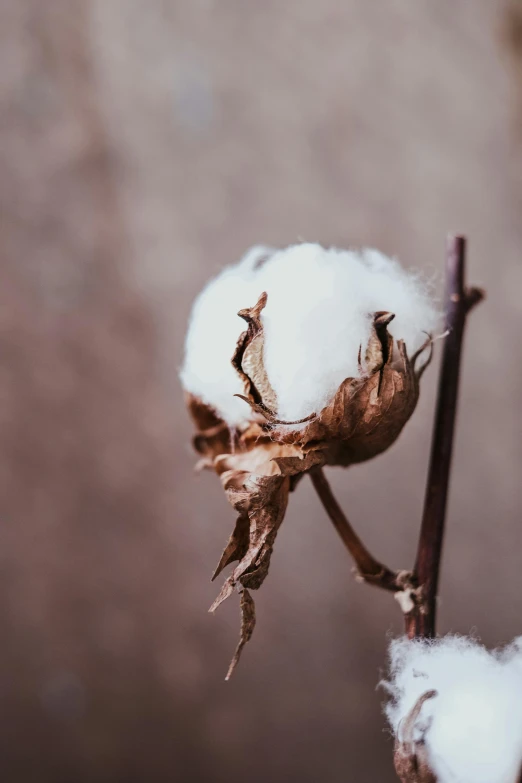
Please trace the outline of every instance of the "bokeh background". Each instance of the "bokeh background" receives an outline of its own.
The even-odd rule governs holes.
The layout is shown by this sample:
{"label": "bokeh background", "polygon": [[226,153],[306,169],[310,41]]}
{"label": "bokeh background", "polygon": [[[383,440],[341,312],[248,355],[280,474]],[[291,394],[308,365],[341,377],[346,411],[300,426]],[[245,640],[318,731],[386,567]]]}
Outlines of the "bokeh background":
{"label": "bokeh background", "polygon": [[[469,235],[469,278],[488,289],[488,299],[472,316],[467,335],[440,607],[440,631],[476,632],[494,646],[522,633],[521,347],[522,309],[522,12],[515,0],[396,0],[386,3],[345,0],[1,0],[0,19],[0,774],[4,782],[217,783],[238,779],[256,783],[371,783],[393,780],[392,743],[380,711],[383,693],[375,688],[384,670],[387,640],[401,629],[400,611],[390,596],[354,582],[350,562],[305,479],[292,499],[266,582],[257,598],[258,628],[232,682],[222,682],[238,634],[239,614],[233,599],[213,618],[206,613],[217,589],[208,580],[234,522],[216,477],[194,474],[191,432],[177,378],[190,302],[209,277],[256,242],[284,245],[303,239],[344,246],[373,245],[422,270],[441,287],[445,234],[455,230]],[[435,366],[426,376],[420,406],[397,445],[372,463],[328,474],[346,511],[378,556],[394,567],[411,566],[423,497],[436,381]]]}

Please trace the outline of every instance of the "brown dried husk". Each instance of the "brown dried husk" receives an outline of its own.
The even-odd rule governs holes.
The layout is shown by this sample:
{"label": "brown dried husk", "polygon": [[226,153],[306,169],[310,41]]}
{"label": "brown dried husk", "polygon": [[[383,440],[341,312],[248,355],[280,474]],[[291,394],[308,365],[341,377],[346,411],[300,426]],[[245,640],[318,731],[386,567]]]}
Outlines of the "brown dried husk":
{"label": "brown dried husk", "polygon": [[268,296],[262,294],[255,306],[238,313],[248,324],[246,331],[240,336],[232,362],[244,385],[244,395],[239,395],[252,408],[251,421],[242,431],[232,431],[211,407],[192,395],[187,395],[187,405],[197,428],[193,446],[201,456],[199,467],[211,468],[219,475],[228,499],[238,513],[236,526],[219,562],[213,579],[229,564],[238,562],[211,608],[212,612],[235,590],[241,593],[242,623],[240,641],[227,677],[231,675],[246,642],[251,637],[255,622],[253,601],[248,590],[259,588],[267,575],[274,542],[285,513],[289,493],[304,474],[312,468],[326,464],[346,466],[367,460],[388,448],[395,440],[415,408],[419,393],[419,380],[432,355],[418,371],[415,366],[422,351],[431,344],[430,338],[410,360],[403,342],[399,341],[395,353],[393,340],[386,329],[394,314],[382,312],[374,313],[371,336],[363,359],[359,355],[360,377],[345,379],[328,406],[299,422],[283,422],[276,415],[277,397],[270,384],[263,362],[264,337],[261,315]]}
{"label": "brown dried husk", "polygon": [[420,714],[424,702],[437,696],[437,691],[431,690],[421,695],[400,727],[403,738],[395,743],[394,762],[396,772],[402,783],[437,783],[437,778],[431,769],[427,747],[423,739],[414,740],[414,731],[416,722]]}
{"label": "brown dried husk", "polygon": [[279,443],[298,445],[303,452],[320,451],[324,454],[326,464],[346,466],[367,460],[386,450],[396,439],[415,409],[419,394],[419,381],[431,358],[431,351],[428,359],[420,369],[416,369],[417,360],[423,351],[432,344],[430,336],[410,360],[404,341],[399,340],[395,349],[393,340],[386,327],[394,317],[393,313],[379,312],[374,313],[371,335],[365,355],[364,365],[359,357],[360,376],[343,381],[330,403],[319,412],[302,420],[304,426],[296,427],[299,422],[282,422],[276,415],[251,379],[243,370],[243,358],[250,345],[262,336],[260,313],[267,301],[264,293],[254,308],[239,312],[248,322],[248,330],[240,337],[233,362],[245,384],[245,395],[239,395],[250,405],[254,412],[265,419],[265,429],[270,432],[271,439]]}

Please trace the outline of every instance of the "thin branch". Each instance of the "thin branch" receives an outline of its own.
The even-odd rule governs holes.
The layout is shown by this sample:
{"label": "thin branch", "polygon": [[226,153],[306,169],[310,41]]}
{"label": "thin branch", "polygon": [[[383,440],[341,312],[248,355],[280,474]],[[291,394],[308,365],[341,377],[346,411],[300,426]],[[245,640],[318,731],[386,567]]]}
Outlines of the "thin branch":
{"label": "thin branch", "polygon": [[338,503],[324,474],[322,468],[316,467],[309,472],[314,487],[326,511],[347,549],[355,562],[359,577],[369,583],[387,590],[396,592],[405,590],[409,585],[410,574],[406,572],[394,572],[375,559],[367,549],[352,527]]}
{"label": "thin branch", "polygon": [[446,281],[446,300],[445,309],[447,336],[444,343],[432,444],[423,515],[414,572],[414,581],[419,585],[421,599],[405,617],[406,631],[410,639],[417,636],[430,637],[435,636],[436,616],[436,604],[444,531],[459,381],[461,354],[466,318],[471,309],[485,296],[479,288],[465,289],[465,261],[466,239],[460,236],[449,236],[447,242]]}

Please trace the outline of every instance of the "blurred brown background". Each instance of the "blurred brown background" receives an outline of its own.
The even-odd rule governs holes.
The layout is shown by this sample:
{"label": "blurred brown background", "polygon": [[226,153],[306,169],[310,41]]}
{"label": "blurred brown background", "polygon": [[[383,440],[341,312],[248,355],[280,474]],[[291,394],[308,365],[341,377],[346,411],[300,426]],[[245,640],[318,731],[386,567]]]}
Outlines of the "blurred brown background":
{"label": "blurred brown background", "polygon": [[[382,693],[374,689],[384,666],[387,637],[402,630],[399,611],[391,597],[354,582],[349,561],[306,480],[294,495],[276,547],[269,578],[258,597],[258,628],[232,682],[222,682],[238,634],[238,607],[232,600],[213,618],[206,612],[217,591],[208,580],[234,521],[215,476],[194,476],[189,427],[177,378],[190,303],[208,277],[256,242],[286,245],[302,238],[340,246],[371,244],[441,280],[445,232],[455,229],[470,236],[470,278],[488,289],[488,301],[473,314],[467,338],[441,600],[440,631],[478,632],[487,644],[498,644],[522,633],[521,396],[522,263],[521,19],[515,6],[489,0],[395,0],[389,3],[325,0],[3,0],[0,4],[0,776],[3,781],[220,783],[240,779],[255,783],[372,783],[393,780],[390,739],[380,712]],[[411,566],[423,494],[436,379],[434,368],[426,377],[420,408],[397,445],[373,463],[330,475],[342,504],[377,554],[395,567]]]}

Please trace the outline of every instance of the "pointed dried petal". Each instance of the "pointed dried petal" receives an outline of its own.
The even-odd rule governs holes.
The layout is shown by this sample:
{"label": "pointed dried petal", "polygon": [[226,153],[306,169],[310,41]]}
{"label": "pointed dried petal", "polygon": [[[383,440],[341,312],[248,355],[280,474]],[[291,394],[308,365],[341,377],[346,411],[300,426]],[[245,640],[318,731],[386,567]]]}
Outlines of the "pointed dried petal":
{"label": "pointed dried petal", "polygon": [[232,593],[234,591],[235,583],[232,577],[230,577],[224,583],[220,592],[214,601],[209,609],[209,613],[214,613],[216,610]]}
{"label": "pointed dried petal", "polygon": [[249,519],[247,514],[243,513],[238,516],[234,530],[224,550],[212,577],[212,581],[219,575],[224,568],[232,562],[243,559],[248,549],[249,539]]}
{"label": "pointed dried petal", "polygon": [[[289,479],[282,476],[250,476],[245,483],[245,489],[251,493],[248,514],[250,522],[249,547],[247,552],[234,571],[234,580],[243,582],[246,578],[249,587],[258,588],[267,574],[274,542],[285,513],[288,499],[289,485]],[[254,573],[258,575],[262,574],[262,578],[253,580]]]}
{"label": "pointed dried petal", "polygon": [[[241,559],[231,575],[225,582],[218,597],[210,609],[213,611],[230,596],[237,585],[243,587],[242,598],[244,623],[242,627],[241,638],[230,672],[236,665],[243,646],[250,637],[253,627],[253,601],[248,593],[244,596],[245,588],[258,589],[263,582],[268,572],[272,551],[276,536],[285,514],[291,478],[282,475],[264,476],[249,474],[245,480],[243,472],[239,472],[243,489],[238,493],[236,488],[227,491],[228,498],[237,507],[237,495],[241,497],[240,503],[242,509],[246,509],[246,513],[241,514],[236,523],[236,528],[226,547],[218,567],[218,571],[234,559]],[[225,474],[229,483],[232,477]]]}
{"label": "pointed dried petal", "polygon": [[244,588],[241,593],[240,610],[241,608],[241,624],[240,639],[237,647],[229,667],[225,680],[229,680],[233,673],[239,661],[244,646],[250,641],[255,625],[256,620],[255,611],[255,604],[248,590]]}

